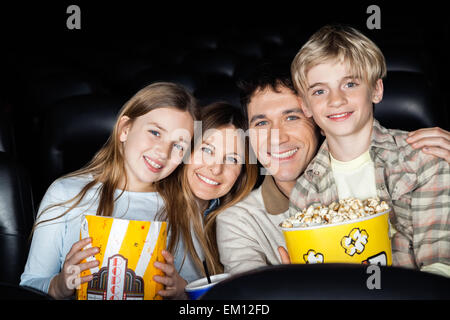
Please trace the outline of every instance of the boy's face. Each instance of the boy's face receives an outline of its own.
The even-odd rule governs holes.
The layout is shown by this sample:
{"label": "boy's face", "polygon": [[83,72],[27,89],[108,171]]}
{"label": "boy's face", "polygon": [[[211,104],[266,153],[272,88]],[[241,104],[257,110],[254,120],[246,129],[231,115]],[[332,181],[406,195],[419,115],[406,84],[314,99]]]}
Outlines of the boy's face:
{"label": "boy's face", "polygon": [[377,103],[381,101],[383,93],[383,84],[381,79],[378,80],[373,91],[367,83],[353,74],[347,63],[334,60],[329,60],[311,68],[307,74],[307,91],[304,96],[303,110],[308,117],[312,116],[317,124],[324,132],[327,138],[335,138],[352,136],[356,138],[358,133],[365,129],[371,130],[373,116],[373,108],[372,103]]}
{"label": "boy's face", "polygon": [[256,154],[258,159],[274,178],[278,182],[294,182],[304,170],[315,155],[318,143],[318,137],[315,124],[311,118],[307,118],[301,109],[299,97],[286,87],[280,87],[278,93],[271,89],[259,90],[253,95],[247,108],[249,123],[249,135],[251,145]]}

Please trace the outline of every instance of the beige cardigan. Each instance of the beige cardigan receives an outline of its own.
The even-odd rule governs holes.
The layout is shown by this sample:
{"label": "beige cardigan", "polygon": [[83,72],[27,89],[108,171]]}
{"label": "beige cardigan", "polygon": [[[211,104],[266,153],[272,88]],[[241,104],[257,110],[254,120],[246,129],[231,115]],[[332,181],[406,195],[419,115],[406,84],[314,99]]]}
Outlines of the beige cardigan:
{"label": "beige cardigan", "polygon": [[216,222],[217,239],[221,263],[223,264],[226,272],[234,274],[254,269],[260,267],[270,265],[280,264],[281,262],[278,252],[278,246],[282,246],[286,247],[283,235],[279,226],[282,221],[289,216],[288,209],[289,201],[287,197],[278,190],[271,176],[266,176],[262,185],[257,189],[251,192],[245,199],[233,206],[227,209],[218,216]]}

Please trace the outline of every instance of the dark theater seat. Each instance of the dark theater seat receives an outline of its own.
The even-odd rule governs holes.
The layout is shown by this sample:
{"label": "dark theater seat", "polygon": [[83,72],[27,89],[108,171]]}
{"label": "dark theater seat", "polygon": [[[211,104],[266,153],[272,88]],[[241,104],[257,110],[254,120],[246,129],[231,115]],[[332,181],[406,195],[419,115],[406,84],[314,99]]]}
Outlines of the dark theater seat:
{"label": "dark theater seat", "polygon": [[46,189],[54,180],[60,176],[79,169],[86,164],[103,145],[107,140],[113,128],[118,112],[126,100],[125,98],[109,96],[85,95],[69,98],[61,101],[47,111],[44,121],[44,130],[40,148],[41,157],[38,167],[34,170],[39,170],[36,183],[38,188],[37,192],[37,199],[41,198]]}
{"label": "dark theater seat", "polygon": [[388,128],[400,129],[409,131],[416,130],[420,128],[431,127],[441,125],[440,120],[440,106],[437,101],[433,99],[431,90],[424,76],[420,73],[406,72],[397,72],[393,71],[388,73],[384,83],[384,92],[383,99],[379,104],[375,105],[375,118],[379,120],[382,125]]}
{"label": "dark theater seat", "polygon": [[315,264],[309,265],[292,264],[265,267],[252,271],[236,275],[219,283],[210,289],[201,299],[208,300],[315,300],[330,299],[334,300],[347,299],[363,300],[408,299],[414,300],[445,299],[450,299],[450,279],[427,273],[407,269],[391,267],[380,267],[379,274],[379,289],[369,289],[367,283],[374,284],[375,280],[368,278],[375,274],[373,270],[367,273],[367,267],[359,265],[343,264]]}
{"label": "dark theater seat", "polygon": [[28,253],[29,242],[28,238],[34,221],[35,215],[32,197],[31,185],[23,168],[19,166],[12,160],[8,154],[0,152],[0,262],[0,282],[12,284],[18,284],[20,280],[20,276],[23,270]]}
{"label": "dark theater seat", "polygon": [[15,146],[14,145],[14,137],[12,117],[11,117],[5,112],[3,112],[0,108],[0,152],[4,152],[9,154],[13,154]]}

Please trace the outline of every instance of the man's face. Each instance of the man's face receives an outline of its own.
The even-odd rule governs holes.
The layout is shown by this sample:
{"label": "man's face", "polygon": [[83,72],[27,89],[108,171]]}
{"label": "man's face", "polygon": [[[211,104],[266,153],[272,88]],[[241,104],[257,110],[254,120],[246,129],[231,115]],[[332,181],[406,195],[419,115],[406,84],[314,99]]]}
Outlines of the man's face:
{"label": "man's face", "polygon": [[294,182],[303,172],[309,163],[315,155],[318,144],[318,138],[316,130],[316,126],[312,119],[305,116],[300,106],[300,99],[289,89],[285,87],[280,87],[278,93],[269,88],[257,91],[252,97],[247,109],[249,122],[249,135],[251,145],[256,154],[258,159],[274,178],[278,182]]}

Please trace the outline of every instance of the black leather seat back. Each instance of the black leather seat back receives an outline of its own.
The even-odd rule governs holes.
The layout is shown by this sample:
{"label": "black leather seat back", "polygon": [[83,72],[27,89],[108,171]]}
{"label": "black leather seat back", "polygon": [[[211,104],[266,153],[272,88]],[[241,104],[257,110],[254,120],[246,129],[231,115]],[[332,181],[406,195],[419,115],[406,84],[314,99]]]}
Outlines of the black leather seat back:
{"label": "black leather seat back", "polygon": [[113,128],[119,111],[126,99],[110,96],[85,95],[66,99],[54,105],[46,114],[44,122],[44,130],[41,145],[40,177],[36,183],[39,184],[36,194],[39,200],[47,188],[54,180],[63,175],[79,169],[90,161],[95,154],[106,142]]}
{"label": "black leather seat back", "polygon": [[20,283],[20,277],[24,267],[28,253],[30,231],[34,222],[35,214],[30,183],[24,169],[20,167],[12,160],[8,154],[0,152],[0,262],[0,282],[16,284]]}
{"label": "black leather seat back", "polygon": [[[450,299],[450,293],[448,289],[450,285],[450,279],[424,272],[401,268],[391,267],[380,267],[376,276],[374,270],[367,270],[367,266],[347,264],[316,264],[308,265],[292,264],[265,267],[234,276],[217,284],[208,291],[201,299],[208,300],[316,300],[329,299],[333,300],[340,299],[364,300],[391,299]],[[374,285],[378,285],[381,289],[377,290]],[[369,279],[373,274],[374,278]],[[379,279],[374,279],[379,275]]]}
{"label": "black leather seat back", "polygon": [[388,128],[400,129],[409,131],[416,130],[420,128],[431,127],[440,125],[439,114],[440,107],[435,105],[438,103],[433,97],[431,90],[424,76],[420,73],[402,72],[389,72],[384,82],[384,94],[383,99],[379,104],[375,105],[375,118],[379,120],[382,125]]}

